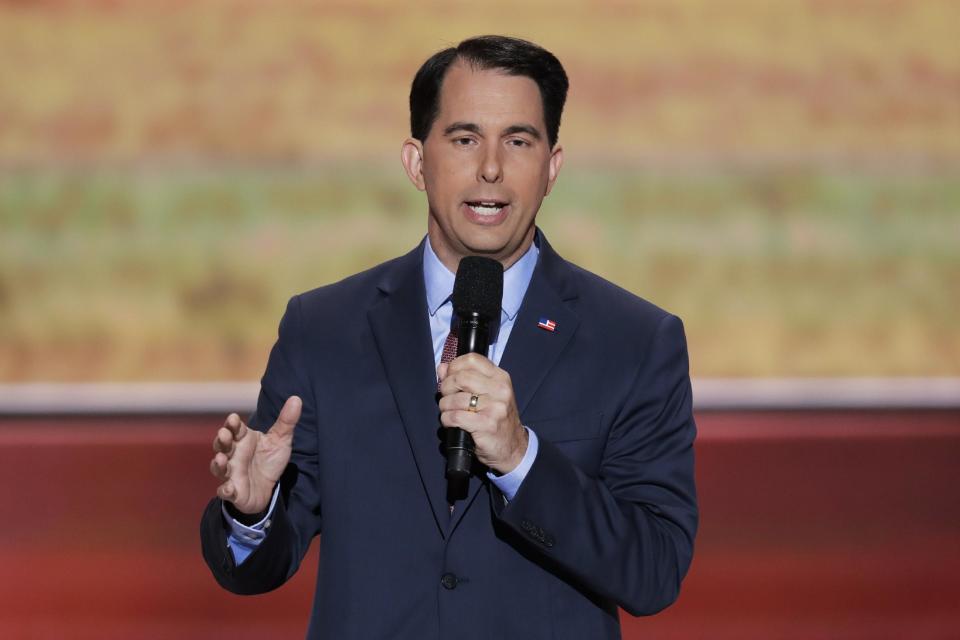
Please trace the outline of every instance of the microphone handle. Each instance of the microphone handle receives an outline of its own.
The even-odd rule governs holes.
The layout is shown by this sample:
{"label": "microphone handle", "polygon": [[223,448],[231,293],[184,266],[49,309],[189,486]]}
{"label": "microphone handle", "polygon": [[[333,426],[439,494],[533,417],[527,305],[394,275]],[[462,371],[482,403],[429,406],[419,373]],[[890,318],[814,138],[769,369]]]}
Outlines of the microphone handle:
{"label": "microphone handle", "polygon": [[[450,479],[466,479],[469,475],[475,455],[475,447],[472,437],[468,432],[456,427],[445,429],[446,451],[447,460],[445,478]],[[469,353],[478,353],[486,357],[489,349],[489,324],[487,320],[474,311],[461,315],[458,333],[458,341],[457,356]]]}

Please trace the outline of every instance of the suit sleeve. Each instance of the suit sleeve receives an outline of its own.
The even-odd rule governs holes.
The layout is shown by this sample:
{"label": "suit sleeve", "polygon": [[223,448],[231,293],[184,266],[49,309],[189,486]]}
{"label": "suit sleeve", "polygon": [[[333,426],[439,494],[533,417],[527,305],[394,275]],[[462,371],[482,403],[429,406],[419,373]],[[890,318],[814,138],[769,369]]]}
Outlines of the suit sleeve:
{"label": "suit sleeve", "polygon": [[294,432],[291,460],[280,481],[280,493],[263,542],[238,567],[227,543],[228,530],[221,511],[222,500],[215,498],[208,503],[201,520],[201,544],[203,557],[218,583],[226,589],[238,594],[257,594],[277,588],[295,573],[313,537],[320,532],[322,520],[318,490],[318,431],[316,401],[309,384],[303,353],[303,333],[299,296],[290,300],[280,324],[277,341],[271,351],[266,371],[261,381],[261,388],[256,410],[249,420],[250,427],[264,432],[273,425],[286,399],[297,394],[303,401],[301,416]]}
{"label": "suit sleeve", "polygon": [[545,566],[571,583],[614,601],[632,615],[650,615],[674,603],[691,561],[698,518],[695,493],[693,444],[695,433],[685,337],[680,319],[665,315],[633,374],[633,381],[621,406],[617,408],[607,439],[598,476],[589,476],[551,443],[541,437],[538,455],[513,500],[506,505],[498,494],[491,504],[497,517],[529,544]]}

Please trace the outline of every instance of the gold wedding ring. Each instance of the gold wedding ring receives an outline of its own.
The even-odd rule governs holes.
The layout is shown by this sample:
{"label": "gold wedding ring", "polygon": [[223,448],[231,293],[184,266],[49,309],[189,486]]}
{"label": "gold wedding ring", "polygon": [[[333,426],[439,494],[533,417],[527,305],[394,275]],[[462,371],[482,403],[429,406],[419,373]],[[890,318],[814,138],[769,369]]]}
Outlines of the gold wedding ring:
{"label": "gold wedding ring", "polygon": [[478,412],[478,407],[479,395],[473,394],[470,399],[469,405],[467,410],[471,412]]}

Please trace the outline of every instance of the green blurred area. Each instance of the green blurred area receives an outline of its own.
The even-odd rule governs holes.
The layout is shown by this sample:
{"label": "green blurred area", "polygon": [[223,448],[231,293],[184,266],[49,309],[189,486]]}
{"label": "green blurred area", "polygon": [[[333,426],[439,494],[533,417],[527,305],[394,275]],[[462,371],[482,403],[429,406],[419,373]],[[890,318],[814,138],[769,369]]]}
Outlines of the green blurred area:
{"label": "green blurred area", "polygon": [[[425,232],[425,203],[397,169],[364,166],[288,170],[118,171],[7,174],[0,182],[0,380],[250,379],[259,376],[288,296],[333,281],[411,249]],[[706,376],[791,375],[953,375],[960,373],[960,331],[956,328],[960,288],[960,184],[951,176],[832,175],[794,171],[706,174],[569,168],[541,210],[540,224],[559,252],[681,316],[687,324],[694,374]]]}
{"label": "green blurred area", "polygon": [[190,1],[0,2],[0,382],[55,380],[245,380],[259,377],[288,296],[333,281],[411,249],[425,233],[425,202],[403,177],[397,156],[407,129],[409,79],[426,56],[471,34],[498,32],[530,38],[553,50],[566,66],[572,85],[560,135],[568,161],[538,220],[560,254],[683,317],[696,376],[960,375],[960,39],[960,4],[952,0],[913,2],[708,0],[445,2]]}

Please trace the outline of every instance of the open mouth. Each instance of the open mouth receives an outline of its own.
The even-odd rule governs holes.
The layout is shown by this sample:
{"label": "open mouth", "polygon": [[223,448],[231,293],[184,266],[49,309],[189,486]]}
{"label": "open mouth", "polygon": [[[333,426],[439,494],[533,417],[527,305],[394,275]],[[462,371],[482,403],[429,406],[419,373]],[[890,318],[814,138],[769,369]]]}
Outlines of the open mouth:
{"label": "open mouth", "polygon": [[476,214],[480,216],[497,216],[509,203],[498,201],[474,201],[472,202],[466,202],[467,206]]}

